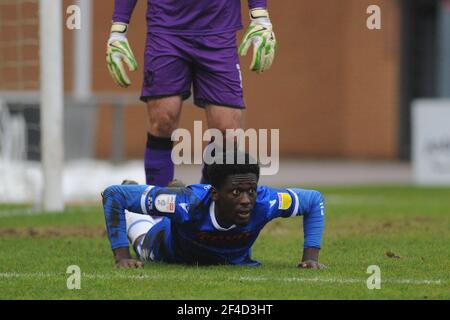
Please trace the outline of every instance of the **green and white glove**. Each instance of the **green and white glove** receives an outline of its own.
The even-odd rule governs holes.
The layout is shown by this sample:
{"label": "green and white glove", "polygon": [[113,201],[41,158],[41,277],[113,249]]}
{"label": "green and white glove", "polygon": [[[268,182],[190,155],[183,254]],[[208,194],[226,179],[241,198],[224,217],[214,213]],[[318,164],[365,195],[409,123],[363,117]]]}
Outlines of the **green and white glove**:
{"label": "green and white glove", "polygon": [[131,82],[125,71],[123,62],[126,63],[130,71],[136,71],[138,67],[138,64],[130,47],[126,36],[128,29],[128,25],[124,23],[113,23],[110,36],[107,45],[107,50],[106,59],[109,72],[114,81],[120,86],[125,88],[130,86]]}
{"label": "green and white glove", "polygon": [[250,10],[251,23],[245,34],[239,49],[239,54],[244,57],[247,53],[249,48],[253,43],[253,58],[251,64],[250,69],[258,73],[262,73],[270,68],[274,60],[276,48],[276,39],[272,27],[272,26],[267,9],[258,8]]}

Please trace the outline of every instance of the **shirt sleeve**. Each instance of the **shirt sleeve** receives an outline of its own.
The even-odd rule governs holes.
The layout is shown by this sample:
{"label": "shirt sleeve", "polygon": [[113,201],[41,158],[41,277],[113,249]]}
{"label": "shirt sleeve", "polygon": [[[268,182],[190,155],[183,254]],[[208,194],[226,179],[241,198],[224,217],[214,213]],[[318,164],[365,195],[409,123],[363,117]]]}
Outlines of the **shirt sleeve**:
{"label": "shirt sleeve", "polygon": [[132,14],[137,3],[137,0],[115,0],[115,3],[113,17],[113,22],[118,22],[129,23],[131,19]]}
{"label": "shirt sleeve", "polygon": [[191,188],[165,188],[150,186],[148,186],[146,190],[142,193],[141,200],[141,208],[143,213],[155,216],[164,216],[181,224],[189,220],[190,220],[190,213],[193,208],[198,202],[198,197],[193,193]]}
{"label": "shirt sleeve", "polygon": [[269,207],[267,213],[267,218],[270,220],[280,217],[285,218],[299,216],[303,216],[304,242],[304,248],[320,248],[323,233],[325,218],[325,210],[324,199],[321,193],[315,190],[297,189],[298,188],[286,189],[277,189],[267,188],[266,196]]}
{"label": "shirt sleeve", "polygon": [[128,241],[126,229],[125,209],[134,213],[158,216],[164,216],[181,223],[186,222],[189,218],[189,205],[195,196],[189,188],[162,188],[154,186],[140,185],[118,185],[109,187],[102,193],[104,212],[108,236],[113,250],[122,247],[128,247]]}
{"label": "shirt sleeve", "polygon": [[267,0],[248,0],[249,9],[260,8],[267,8]]}

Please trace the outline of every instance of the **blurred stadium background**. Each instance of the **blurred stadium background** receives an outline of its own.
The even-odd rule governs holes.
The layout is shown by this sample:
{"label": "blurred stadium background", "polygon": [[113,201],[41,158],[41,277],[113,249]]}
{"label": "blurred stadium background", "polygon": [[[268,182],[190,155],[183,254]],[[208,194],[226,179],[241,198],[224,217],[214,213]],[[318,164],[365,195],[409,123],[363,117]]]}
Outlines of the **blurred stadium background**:
{"label": "blurred stadium background", "polygon": [[[418,98],[442,99],[450,97],[450,3],[446,0],[284,0],[268,2],[279,45],[276,61],[270,72],[259,76],[248,71],[249,57],[240,60],[243,71],[245,99],[247,105],[246,124],[247,128],[280,129],[280,175],[262,178],[264,183],[305,185],[376,184],[415,184],[412,162],[412,104]],[[147,126],[145,105],[138,101],[142,79],[143,52],[146,29],[145,14],[146,1],[139,1],[130,30],[129,39],[141,68],[131,76],[133,83],[128,90],[118,88],[110,78],[105,63],[105,44],[108,37],[114,1],[64,0],[62,6],[64,101],[64,164],[62,190],[65,202],[98,201],[100,190],[127,177],[144,183],[144,172],[142,163]],[[39,0],[0,0],[0,196],[0,203],[32,203],[39,207],[44,186],[40,163],[42,153],[40,111]],[[82,23],[80,31],[65,28],[66,9],[73,3],[82,7]],[[366,27],[367,9],[371,4],[381,7],[382,30],[370,30]],[[194,120],[204,120],[203,111],[187,104],[183,111],[181,127],[192,129]],[[176,176],[188,183],[196,183],[201,175],[199,166],[181,166],[176,169]],[[442,154],[448,166],[442,169],[447,176],[450,171],[450,134],[441,141]],[[247,2],[242,0],[244,25],[249,21],[246,12]]]}

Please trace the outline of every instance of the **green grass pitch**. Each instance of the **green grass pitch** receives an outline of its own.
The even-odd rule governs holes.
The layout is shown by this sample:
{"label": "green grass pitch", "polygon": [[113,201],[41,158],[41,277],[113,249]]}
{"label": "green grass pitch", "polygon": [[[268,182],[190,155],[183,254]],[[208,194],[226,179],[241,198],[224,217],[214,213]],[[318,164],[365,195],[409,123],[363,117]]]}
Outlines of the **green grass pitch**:
{"label": "green grass pitch", "polygon": [[[114,270],[113,258],[104,230],[104,220],[100,204],[89,206],[70,206],[65,213],[15,216],[4,214],[13,208],[0,205],[0,299],[284,299],[450,299],[450,189],[446,188],[389,187],[360,187],[318,188],[325,196],[327,205],[326,226],[320,260],[329,267],[325,270],[302,270],[295,267],[301,254],[303,236],[301,218],[279,219],[270,223],[262,233],[253,249],[253,257],[264,263],[258,268],[222,266],[214,267],[179,266],[153,263],[140,270]],[[80,290],[68,290],[66,269],[71,265],[78,265],[82,273]],[[367,267],[375,264],[381,269],[381,290],[368,290],[367,285]]]}

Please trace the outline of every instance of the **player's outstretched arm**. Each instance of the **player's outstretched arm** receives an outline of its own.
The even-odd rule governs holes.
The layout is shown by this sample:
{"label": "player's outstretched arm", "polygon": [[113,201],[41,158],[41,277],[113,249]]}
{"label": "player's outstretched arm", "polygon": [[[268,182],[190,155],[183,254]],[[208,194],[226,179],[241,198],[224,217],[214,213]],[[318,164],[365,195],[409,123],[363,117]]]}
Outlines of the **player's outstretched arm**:
{"label": "player's outstretched arm", "polygon": [[322,194],[315,190],[300,189],[296,188],[284,189],[277,189],[266,187],[261,187],[259,193],[262,200],[270,204],[267,211],[269,220],[281,217],[286,218],[298,216],[303,216],[304,242],[304,248],[303,255],[297,266],[301,268],[321,269],[325,267],[323,264],[319,263],[319,255],[324,228],[325,212],[324,200]]}
{"label": "player's outstretched arm", "polygon": [[292,191],[298,196],[299,206],[299,213],[303,215],[304,243],[303,257],[297,267],[311,269],[323,269],[327,267],[319,262],[319,255],[324,228],[325,212],[324,200],[322,195],[319,191],[311,190],[293,189]]}
{"label": "player's outstretched arm", "polygon": [[241,44],[239,48],[239,53],[242,57],[246,55],[251,45],[253,45],[253,56],[250,68],[253,72],[261,73],[269,69],[272,65],[275,55],[277,45],[275,35],[273,31],[273,27],[267,9],[262,7],[253,7],[250,11],[251,22],[244,36]]}
{"label": "player's outstretched arm", "polygon": [[[104,211],[107,233],[116,262],[117,267],[129,268],[140,267],[141,264],[132,258],[130,254],[125,213],[125,210],[138,214],[158,216],[164,216],[181,223],[188,220],[189,217],[187,204],[195,198],[189,188],[162,188],[154,186],[130,184],[126,183],[121,185],[116,185],[106,188],[102,194]],[[172,186],[182,185],[179,183],[172,182]]]}
{"label": "player's outstretched arm", "polygon": [[113,80],[120,86],[126,88],[132,83],[125,72],[124,63],[127,64],[130,71],[135,71],[138,67],[137,62],[132,51],[127,39],[128,24],[130,23],[131,17],[137,3],[137,0],[115,0],[114,12],[112,20],[113,22],[110,35],[107,44],[106,61],[109,72]]}
{"label": "player's outstretched arm", "polygon": [[110,242],[117,268],[139,268],[144,266],[142,262],[132,258],[129,249],[128,236],[127,238],[126,225],[125,210],[129,210],[138,213],[142,213],[140,202],[142,195],[148,187],[146,186],[132,185],[125,185],[121,186],[112,186],[107,188],[102,194],[105,219],[108,238]]}

